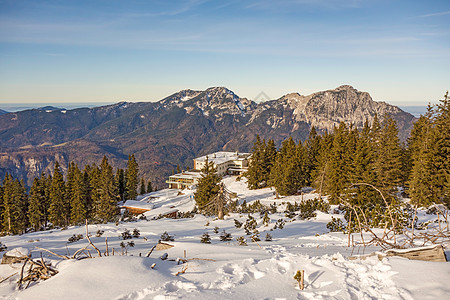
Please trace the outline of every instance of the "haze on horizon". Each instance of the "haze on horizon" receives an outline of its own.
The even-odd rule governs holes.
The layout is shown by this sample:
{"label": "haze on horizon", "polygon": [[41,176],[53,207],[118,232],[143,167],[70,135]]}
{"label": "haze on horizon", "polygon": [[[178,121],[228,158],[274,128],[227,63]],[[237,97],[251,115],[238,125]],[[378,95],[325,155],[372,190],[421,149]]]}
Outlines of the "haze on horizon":
{"label": "haze on horizon", "polygon": [[0,104],[19,103],[46,103],[156,101],[182,89],[203,90],[212,86],[226,86],[240,96],[254,100],[262,91],[273,100],[292,91],[306,95],[321,90],[333,89],[343,84],[350,84],[359,90],[369,92],[374,100],[399,105],[425,105],[430,102],[437,102],[450,87],[448,71],[450,67],[450,3],[446,1],[333,0],[225,1],[192,0],[186,1],[21,1],[0,0]]}

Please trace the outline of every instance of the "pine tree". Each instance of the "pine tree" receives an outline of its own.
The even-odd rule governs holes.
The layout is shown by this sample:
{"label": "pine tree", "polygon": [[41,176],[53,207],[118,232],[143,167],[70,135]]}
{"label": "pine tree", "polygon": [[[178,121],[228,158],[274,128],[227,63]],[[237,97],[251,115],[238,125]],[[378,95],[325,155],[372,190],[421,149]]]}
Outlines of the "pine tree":
{"label": "pine tree", "polygon": [[212,198],[218,194],[219,190],[219,185],[221,178],[217,173],[216,169],[213,162],[209,162],[206,156],[205,164],[201,171],[202,173],[198,183],[197,190],[194,195],[195,200],[200,210],[203,210],[205,205],[209,203]]}
{"label": "pine tree", "polygon": [[76,164],[72,168],[72,180],[70,198],[71,210],[70,218],[71,224],[76,225],[81,225],[87,218],[87,188],[83,173],[80,170]]}
{"label": "pine tree", "polygon": [[125,173],[126,181],[125,196],[125,200],[132,199],[132,200],[136,199],[137,195],[138,180],[138,176],[139,170],[137,162],[136,162],[134,154],[130,155],[129,155],[127,167],[127,169]]}
{"label": "pine tree", "polygon": [[377,152],[377,156],[375,160],[375,167],[377,178],[377,185],[387,193],[392,194],[396,192],[396,187],[400,184],[402,176],[401,174],[402,166],[402,158],[403,152],[398,135],[398,130],[395,121],[390,116],[386,115],[384,118],[383,125],[380,132],[380,137]]}
{"label": "pine tree", "polygon": [[274,166],[272,167],[270,177],[270,182],[272,186],[274,186],[277,192],[282,195],[289,195],[296,192],[298,185],[295,185],[298,181],[295,176],[294,172],[298,169],[299,164],[298,160],[302,158],[299,157],[299,150],[296,146],[294,141],[291,136],[290,138],[282,142],[282,145],[277,155]]}
{"label": "pine tree", "polygon": [[3,213],[2,217],[3,221],[3,231],[10,234],[17,234],[25,232],[28,224],[27,212],[28,208],[28,201],[25,188],[23,181],[19,182],[16,178],[15,181],[10,174],[6,174],[5,179],[3,183]]}
{"label": "pine tree", "polygon": [[99,168],[94,164],[92,166],[87,164],[83,170],[83,183],[85,187],[86,197],[86,214],[88,220],[92,219],[94,212],[94,203],[99,197],[99,187],[98,189],[99,184],[100,172]]}
{"label": "pine tree", "polygon": [[39,178],[34,178],[30,191],[28,214],[29,223],[36,231],[40,229],[43,224],[43,213],[41,209],[41,203],[45,195],[45,191]]}
{"label": "pine tree", "polygon": [[314,174],[317,170],[319,163],[320,152],[321,142],[321,138],[318,134],[314,126],[312,126],[307,140],[305,142],[305,146],[307,154],[306,155],[305,167],[306,169],[306,184],[310,186],[313,182],[313,178]]}
{"label": "pine tree", "polygon": [[[4,207],[3,203],[4,191],[4,186],[3,188],[1,181],[0,183],[0,232],[3,232],[3,217]],[[0,246],[1,249],[1,245]],[[1,241],[0,243],[1,244]]]}
{"label": "pine tree", "polygon": [[[374,165],[375,153],[372,145],[371,136],[371,129],[367,119],[357,139],[355,153],[353,161],[353,170],[351,173],[350,178],[351,182],[357,184],[362,183],[375,184],[376,176],[374,169]],[[367,205],[375,204],[381,200],[378,192],[372,188],[366,185],[358,185],[353,188],[357,190],[349,195],[351,204],[363,207]]]}
{"label": "pine tree", "polygon": [[420,205],[429,205],[433,203],[444,203],[450,207],[450,129],[450,103],[447,93],[441,103],[433,107],[429,106],[427,114],[421,117],[414,125],[409,142],[409,150],[411,157],[412,166],[409,184],[409,191],[413,202]]}
{"label": "pine tree", "polygon": [[147,193],[149,193],[153,192],[153,189],[152,185],[151,180],[148,180],[147,185]]}
{"label": "pine tree", "polygon": [[119,195],[121,201],[123,201],[124,200],[125,186],[126,185],[125,176],[124,170],[119,168],[118,170],[117,168],[115,179]]}
{"label": "pine tree", "polygon": [[265,158],[265,154],[264,154],[266,146],[265,141],[261,141],[259,135],[257,135],[256,140],[252,149],[252,153],[251,158],[246,175],[248,180],[248,185],[249,189],[256,189],[260,188],[265,187],[267,183],[265,180],[265,175],[266,170],[265,165],[266,165]]}
{"label": "pine tree", "polygon": [[141,178],[140,193],[140,195],[146,194],[146,189],[145,182],[144,178]]}
{"label": "pine tree", "polygon": [[113,220],[117,216],[119,212],[117,204],[118,204],[119,198],[116,185],[114,179],[113,171],[112,167],[108,164],[108,159],[104,156],[101,163],[100,168],[100,175],[98,183],[98,187],[99,191],[98,197],[94,203],[94,220],[105,223]]}
{"label": "pine tree", "polygon": [[332,151],[330,155],[329,166],[326,177],[327,177],[326,186],[327,191],[330,195],[329,201],[332,203],[339,203],[339,197],[344,193],[350,182],[351,160],[352,155],[351,142],[349,131],[345,123],[341,122],[338,128],[335,127]]}
{"label": "pine tree", "polygon": [[312,185],[318,190],[320,198],[325,191],[326,191],[326,187],[328,180],[327,174],[329,174],[330,162],[332,151],[333,146],[334,134],[326,132],[320,140],[320,144],[316,166],[312,169],[311,173]]}
{"label": "pine tree", "polygon": [[60,168],[58,161],[55,164],[53,176],[50,188],[50,198],[49,217],[49,221],[55,226],[62,226],[67,225],[66,212],[67,211],[66,190],[65,183]]}

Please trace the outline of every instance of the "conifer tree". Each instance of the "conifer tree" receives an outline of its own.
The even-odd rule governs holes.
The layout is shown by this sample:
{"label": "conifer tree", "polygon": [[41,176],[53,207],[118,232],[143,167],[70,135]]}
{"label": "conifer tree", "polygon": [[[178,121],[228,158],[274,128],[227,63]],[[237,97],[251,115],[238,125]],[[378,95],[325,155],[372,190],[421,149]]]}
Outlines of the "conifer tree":
{"label": "conifer tree", "polygon": [[148,180],[147,185],[147,193],[149,193],[153,192],[153,189],[152,185],[151,180]]}
{"label": "conifer tree", "polygon": [[114,179],[113,171],[112,167],[108,164],[108,159],[104,156],[101,163],[100,168],[100,175],[98,183],[99,194],[97,199],[95,199],[94,206],[94,218],[96,221],[105,223],[111,221],[116,217],[119,212],[117,204],[119,200],[117,189]]}
{"label": "conifer tree", "polygon": [[61,226],[68,225],[67,223],[66,214],[67,210],[66,191],[65,183],[61,172],[60,167],[58,162],[56,162],[50,188],[50,198],[49,217],[49,221],[55,226]]}
{"label": "conifer tree", "polygon": [[282,195],[290,195],[296,192],[304,184],[304,180],[301,179],[302,174],[300,174],[304,160],[304,153],[303,148],[301,145],[297,147],[291,136],[290,138],[282,142],[282,145],[277,155],[274,166],[272,167],[270,177],[270,182],[275,188],[277,192]]}
{"label": "conifer tree", "polygon": [[306,184],[310,186],[313,182],[313,176],[316,171],[318,167],[320,154],[321,141],[321,137],[317,133],[317,132],[314,126],[312,126],[307,140],[305,141],[306,155],[305,168],[306,166]]}
{"label": "conifer tree", "polygon": [[409,192],[414,203],[421,205],[429,205],[433,203],[443,203],[450,207],[450,192],[449,187],[450,183],[450,157],[450,132],[449,128],[450,124],[449,99],[447,93],[441,103],[433,107],[429,105],[428,112],[415,123],[409,141],[409,149],[411,157],[412,167],[409,182]]}
{"label": "conifer tree", "polygon": [[264,154],[266,146],[265,141],[261,141],[259,135],[257,135],[256,140],[252,149],[252,154],[251,158],[246,175],[248,180],[248,187],[251,189],[257,189],[263,187],[266,185],[264,173],[265,173],[265,154]]}
{"label": "conifer tree", "polygon": [[138,176],[139,170],[137,162],[136,162],[134,154],[130,155],[129,155],[127,167],[127,169],[125,173],[126,181],[125,196],[125,200],[132,199],[136,199],[137,195],[138,180]]}
{"label": "conifer tree", "polygon": [[332,133],[325,132],[323,136],[322,136],[320,140],[320,144],[316,166],[312,169],[311,174],[312,185],[318,190],[320,198],[325,190],[326,192],[326,187],[328,180],[327,174],[329,174],[330,162],[332,151],[333,146],[334,134]]}
{"label": "conifer tree", "polygon": [[270,176],[271,170],[274,164],[276,159],[277,151],[274,140],[273,139],[269,139],[266,146],[264,154],[264,159],[265,163],[264,170],[264,180],[268,183],[270,180]]}
{"label": "conifer tree", "polygon": [[388,114],[384,118],[383,125],[380,132],[379,139],[378,148],[376,148],[377,152],[377,156],[375,162],[375,167],[377,178],[377,185],[387,193],[396,193],[396,187],[400,184],[402,176],[401,174],[402,166],[402,150],[398,134],[396,123]]}
{"label": "conifer tree", "polygon": [[25,187],[23,181],[19,182],[16,178],[15,181],[10,174],[6,174],[5,179],[3,183],[3,216],[2,214],[3,223],[2,225],[4,232],[11,234],[17,234],[25,232],[28,224],[28,220],[27,215],[28,205],[26,192]]}
{"label": "conifer tree", "polygon": [[347,126],[342,121],[337,129],[335,126],[333,144],[329,162],[329,167],[327,170],[327,175],[326,187],[327,191],[330,195],[330,203],[339,203],[339,197],[345,192],[345,188],[350,184],[350,172],[351,158],[353,154],[350,147],[351,143],[350,135]]}
{"label": "conifer tree", "polygon": [[34,178],[33,183],[30,190],[29,204],[28,211],[28,216],[29,222],[31,226],[34,230],[38,231],[43,224],[43,213],[41,208],[41,204],[44,199],[45,195],[45,191],[39,178]]}
{"label": "conifer tree", "polygon": [[99,197],[99,191],[98,187],[99,185],[100,171],[94,163],[93,165],[86,165],[83,171],[83,182],[85,187],[86,197],[86,214],[88,220],[92,219],[94,208],[94,203]]}
{"label": "conifer tree", "polygon": [[3,232],[3,217],[4,207],[3,203],[4,189],[2,184],[0,181],[0,232]]}
{"label": "conifer tree", "polygon": [[219,193],[219,184],[222,178],[218,175],[215,167],[213,162],[209,162],[206,156],[205,164],[201,171],[202,173],[198,183],[197,190],[194,195],[195,200],[200,210],[203,210],[205,205],[215,196]]}
{"label": "conifer tree", "polygon": [[145,182],[144,178],[141,178],[140,193],[140,195],[142,195],[146,193],[146,189]]}
{"label": "conifer tree", "polygon": [[71,210],[70,219],[70,223],[74,225],[81,225],[87,218],[87,188],[83,173],[81,171],[76,164],[72,166],[72,181],[70,197]]}
{"label": "conifer tree", "polygon": [[[350,176],[351,183],[363,183],[374,184],[376,180],[376,175],[374,169],[375,152],[372,146],[371,135],[371,129],[368,120],[366,120],[357,140],[356,145],[355,153],[353,161],[353,170]],[[350,195],[351,204],[360,206],[362,207],[379,202],[381,199],[379,193],[372,188],[366,185],[358,185],[353,188],[357,190]]]}
{"label": "conifer tree", "polygon": [[122,201],[124,200],[125,186],[126,184],[125,179],[125,175],[124,170],[119,168],[120,169],[117,169],[115,178],[118,191],[121,202]]}

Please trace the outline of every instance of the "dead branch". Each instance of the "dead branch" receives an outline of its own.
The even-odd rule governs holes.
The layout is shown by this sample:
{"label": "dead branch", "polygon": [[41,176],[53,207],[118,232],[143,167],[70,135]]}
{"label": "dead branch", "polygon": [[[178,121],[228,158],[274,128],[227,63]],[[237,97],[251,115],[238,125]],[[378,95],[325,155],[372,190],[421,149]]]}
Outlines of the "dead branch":
{"label": "dead branch", "polygon": [[45,251],[54,255],[61,258],[66,259],[70,259],[69,257],[64,255],[60,255],[47,249],[41,248],[36,246],[35,248],[39,249],[40,250]]}
{"label": "dead branch", "polygon": [[88,223],[87,218],[85,222],[86,226],[86,236],[90,244],[97,252],[100,258],[102,256],[101,253],[101,251],[94,245],[90,239],[88,232]]}
{"label": "dead branch", "polygon": [[175,276],[179,276],[180,274],[184,274],[188,268],[188,266],[183,266],[181,271],[177,272],[175,275]]}
{"label": "dead branch", "polygon": [[[35,261],[31,259],[27,258],[21,269],[20,278],[17,283],[18,285],[18,289],[22,289],[24,283],[26,283],[25,290],[32,282],[36,282],[42,280],[46,280],[50,278],[58,273],[58,271],[45,263],[41,255],[41,260]],[[24,270],[27,263],[29,263],[30,267],[27,272],[27,274],[24,278]]]}
{"label": "dead branch", "polygon": [[0,281],[0,284],[4,282],[13,276],[18,274],[18,272],[16,272],[12,274],[5,278]]}
{"label": "dead branch", "polygon": [[151,249],[147,254],[146,257],[149,257],[152,253],[154,249],[155,249],[157,245],[154,245]]}

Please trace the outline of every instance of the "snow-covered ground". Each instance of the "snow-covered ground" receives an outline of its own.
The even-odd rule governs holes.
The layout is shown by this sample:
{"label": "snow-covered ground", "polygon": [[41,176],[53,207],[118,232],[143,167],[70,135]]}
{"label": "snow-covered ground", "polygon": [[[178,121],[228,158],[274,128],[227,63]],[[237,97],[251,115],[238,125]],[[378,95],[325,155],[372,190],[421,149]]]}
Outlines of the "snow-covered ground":
{"label": "snow-covered ground", "polygon": [[[243,229],[234,227],[234,219],[245,222],[247,214],[231,214],[223,220],[197,215],[193,218],[177,219],[139,220],[135,222],[126,222],[90,225],[89,230],[93,243],[104,253],[106,249],[105,236],[108,240],[110,256],[98,258],[96,251],[90,248],[90,253],[97,258],[78,260],[63,260],[36,248],[41,247],[63,255],[73,255],[75,251],[89,244],[85,238],[69,244],[67,239],[73,235],[85,234],[85,227],[71,227],[65,230],[57,230],[2,237],[1,242],[8,246],[8,250],[18,247],[28,248],[36,259],[41,255],[60,272],[55,276],[21,291],[15,288],[23,264],[0,265],[0,281],[12,274],[18,273],[0,284],[0,299],[221,299],[450,299],[450,263],[414,261],[395,257],[385,258],[380,262],[376,256],[361,260],[348,260],[348,255],[367,254],[380,249],[374,248],[347,248],[348,236],[341,233],[330,233],[326,226],[333,215],[317,212],[317,217],[310,220],[288,219],[280,212],[275,214],[270,214],[271,222],[269,226],[264,226],[260,214],[254,214],[262,242],[252,242]],[[247,190],[245,180],[235,181],[234,176],[224,180],[228,189],[237,193],[240,200],[249,203],[258,200],[263,204],[277,203],[301,201],[302,195],[276,199],[271,188],[253,191]],[[193,208],[192,191],[185,191],[180,196],[176,191],[164,190],[138,199],[152,202],[156,210],[174,206],[182,212]],[[173,248],[154,252],[148,257],[144,257],[166,231],[174,237]],[[293,277],[297,270],[305,270],[305,289],[301,291]],[[140,237],[122,241],[121,233],[128,229],[131,233],[136,228],[140,230]],[[223,229],[232,234],[233,240],[224,243],[218,239]],[[211,244],[200,243],[200,236],[207,231],[211,237]],[[285,228],[272,230],[277,220],[282,218],[286,220]],[[128,246],[126,250],[129,255],[122,255],[121,242],[127,243],[131,241],[135,243],[134,247]],[[242,236],[246,238],[248,246],[239,246],[236,238]],[[263,240],[267,232],[273,236],[272,242]],[[178,265],[176,258],[185,258],[189,261]],[[303,199],[315,198],[316,194],[304,194]],[[163,253],[168,253],[168,260],[158,259]],[[94,236],[99,229],[105,231],[101,237]],[[219,227],[219,233],[214,233],[214,227]],[[115,255],[111,256],[113,247]]]}

